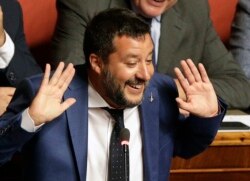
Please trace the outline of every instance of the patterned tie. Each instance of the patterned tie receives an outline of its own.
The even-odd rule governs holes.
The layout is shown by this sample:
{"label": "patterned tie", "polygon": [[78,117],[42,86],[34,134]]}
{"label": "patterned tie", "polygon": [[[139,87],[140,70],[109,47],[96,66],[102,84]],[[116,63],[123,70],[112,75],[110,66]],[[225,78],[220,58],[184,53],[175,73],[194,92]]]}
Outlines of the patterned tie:
{"label": "patterned tie", "polygon": [[111,115],[114,119],[116,121],[111,135],[110,144],[109,163],[109,167],[108,180],[111,181],[125,181],[125,168],[123,147],[122,147],[120,139],[120,131],[123,127],[124,128],[123,109],[111,109],[105,108]]}

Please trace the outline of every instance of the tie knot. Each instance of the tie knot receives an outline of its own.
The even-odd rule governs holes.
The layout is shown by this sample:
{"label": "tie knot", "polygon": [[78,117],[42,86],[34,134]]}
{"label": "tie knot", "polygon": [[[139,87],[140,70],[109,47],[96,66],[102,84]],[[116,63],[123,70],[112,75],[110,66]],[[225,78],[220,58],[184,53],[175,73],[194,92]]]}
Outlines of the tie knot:
{"label": "tie knot", "polygon": [[124,122],[123,113],[123,109],[111,109],[107,107],[103,108],[110,113],[110,114],[118,124],[120,128],[124,128]]}

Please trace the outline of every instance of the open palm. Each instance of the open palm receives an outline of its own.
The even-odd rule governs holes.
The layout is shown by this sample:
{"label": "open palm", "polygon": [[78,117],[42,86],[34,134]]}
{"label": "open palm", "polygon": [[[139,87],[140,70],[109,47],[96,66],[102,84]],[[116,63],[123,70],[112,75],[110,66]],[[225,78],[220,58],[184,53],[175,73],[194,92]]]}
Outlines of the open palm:
{"label": "open palm", "polygon": [[54,119],[64,112],[67,109],[72,105],[74,104],[76,100],[74,98],[70,98],[64,101],[62,99],[63,95],[71,81],[74,75],[75,71],[75,70],[72,64],[69,64],[65,70],[64,69],[64,63],[61,62],[58,66],[55,72],[51,78],[50,77],[50,66],[48,63],[46,66],[45,72],[41,85],[37,94],[32,102],[31,106],[29,108],[29,113],[31,117],[35,123],[35,125],[39,125],[43,123],[45,123]]}
{"label": "open palm", "polygon": [[197,116],[205,117],[209,117],[214,116],[218,113],[218,102],[216,94],[212,85],[209,79],[205,69],[203,65],[201,64],[198,65],[198,70],[197,68],[192,61],[192,60],[189,59],[185,61],[181,61],[181,65],[183,70],[183,74],[179,68],[175,68],[175,73],[183,90],[186,95],[186,100],[180,99],[182,98],[177,98],[176,100],[180,108],[188,112]]}

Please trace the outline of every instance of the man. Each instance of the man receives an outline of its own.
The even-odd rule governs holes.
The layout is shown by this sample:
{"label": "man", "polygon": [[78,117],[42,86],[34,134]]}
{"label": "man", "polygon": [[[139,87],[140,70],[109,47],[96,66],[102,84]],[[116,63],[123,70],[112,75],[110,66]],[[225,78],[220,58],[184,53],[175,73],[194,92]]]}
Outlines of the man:
{"label": "man", "polygon": [[212,23],[209,16],[209,5],[207,0],[129,0],[57,0],[58,20],[55,35],[53,39],[52,46],[55,64],[62,60],[67,63],[71,62],[75,64],[80,64],[84,63],[84,56],[82,52],[83,46],[83,38],[87,23],[91,20],[94,15],[102,10],[114,7],[122,7],[131,9],[143,16],[147,18],[152,18],[152,35],[155,45],[154,59],[157,65],[156,69],[158,72],[174,76],[174,67],[180,66],[180,60],[190,58],[194,61],[195,64],[202,63],[204,64],[210,77],[217,94],[227,102],[230,108],[247,109],[250,105],[250,85],[241,69],[230,53],[226,49],[214,30]]}
{"label": "man", "polygon": [[236,60],[239,63],[248,79],[249,81],[250,79],[250,29],[250,5],[248,0],[239,0],[235,17],[234,22],[232,25],[232,31],[230,41],[230,49]]}
{"label": "man", "polygon": [[[172,78],[154,72],[154,67],[152,62],[153,52],[153,44],[150,34],[150,28],[147,23],[130,11],[125,9],[111,9],[98,14],[89,24],[85,33],[84,52],[87,59],[86,64],[76,68],[76,75],[73,79],[75,71],[71,63],[63,72],[64,64],[60,63],[52,77],[50,79],[50,66],[47,64],[43,80],[41,76],[36,76],[23,82],[17,91],[7,111],[0,119],[0,164],[5,163],[16,150],[22,149],[26,156],[25,181],[51,181],[63,179],[69,181],[77,180],[100,181],[110,179],[108,174],[109,154],[109,141],[114,124],[114,120],[106,110],[106,108],[124,110],[124,124],[130,131],[129,155],[130,169],[130,181],[137,181],[147,180],[152,181],[167,181],[171,162],[173,156],[191,157],[203,151],[212,141],[217,131],[225,113],[225,105],[218,100],[202,64],[197,69],[191,60],[181,62],[184,74],[177,67],[175,71],[179,82],[187,96],[187,101],[179,97],[175,83]],[[178,120],[179,116],[178,106],[192,114],[184,121]]]}
{"label": "man", "polygon": [[2,115],[10,101],[14,93],[15,88],[20,81],[24,78],[42,72],[41,68],[38,65],[33,58],[29,50],[25,40],[25,36],[23,30],[23,26],[22,13],[21,8],[19,4],[16,0],[0,0],[0,54],[0,115]]}

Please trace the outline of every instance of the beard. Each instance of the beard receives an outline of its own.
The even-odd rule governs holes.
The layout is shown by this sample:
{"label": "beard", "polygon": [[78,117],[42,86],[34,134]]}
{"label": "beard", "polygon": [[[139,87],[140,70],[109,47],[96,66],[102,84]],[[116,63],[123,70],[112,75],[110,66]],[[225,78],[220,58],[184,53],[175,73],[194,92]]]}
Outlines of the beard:
{"label": "beard", "polygon": [[[125,95],[124,88],[126,86],[122,87],[118,82],[116,79],[108,69],[109,68],[104,68],[103,73],[102,71],[103,82],[103,86],[107,96],[111,101],[120,107],[129,108],[131,108],[141,104],[143,97],[142,95],[141,99],[136,101],[128,100]],[[140,85],[144,84],[144,90],[143,95],[148,84],[148,81],[143,80],[136,78],[133,79],[130,79],[125,82],[125,85]]]}

